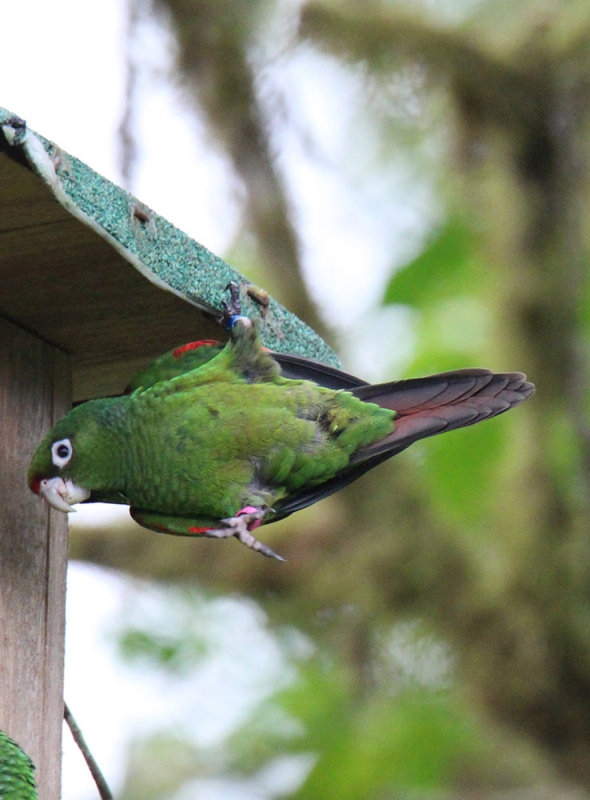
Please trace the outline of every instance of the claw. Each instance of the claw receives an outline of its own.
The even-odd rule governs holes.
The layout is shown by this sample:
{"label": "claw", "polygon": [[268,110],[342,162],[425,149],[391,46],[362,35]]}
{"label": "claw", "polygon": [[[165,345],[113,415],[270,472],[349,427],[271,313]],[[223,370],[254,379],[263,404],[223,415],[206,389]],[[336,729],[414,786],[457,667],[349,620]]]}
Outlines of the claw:
{"label": "claw", "polygon": [[222,302],[222,306],[220,318],[220,322],[226,329],[231,330],[238,319],[242,317],[241,311],[240,290],[239,284],[235,281],[231,281],[226,287],[230,292],[230,298],[229,302],[224,300]]}
{"label": "claw", "polygon": [[206,530],[204,536],[218,538],[227,538],[234,536],[246,546],[268,557],[274,558],[280,561],[286,561],[269,547],[256,539],[251,531],[260,525],[269,508],[265,507],[257,508],[252,506],[247,506],[237,512],[235,516],[221,520],[223,528]]}
{"label": "claw", "polygon": [[270,548],[256,539],[251,532],[247,530],[235,532],[234,535],[237,539],[248,547],[262,554],[267,557],[271,557],[281,561],[285,561],[285,559]]}

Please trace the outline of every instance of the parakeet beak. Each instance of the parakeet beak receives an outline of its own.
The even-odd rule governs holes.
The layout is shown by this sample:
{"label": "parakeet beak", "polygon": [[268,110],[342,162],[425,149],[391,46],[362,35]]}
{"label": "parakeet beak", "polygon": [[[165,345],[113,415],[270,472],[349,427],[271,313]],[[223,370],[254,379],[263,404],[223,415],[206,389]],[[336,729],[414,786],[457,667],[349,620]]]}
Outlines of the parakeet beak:
{"label": "parakeet beak", "polygon": [[69,479],[65,480],[60,477],[55,477],[51,478],[46,478],[39,481],[37,490],[40,496],[54,509],[64,512],[70,512],[75,511],[73,504],[82,502],[90,497],[91,492],[84,488],[77,486]]}

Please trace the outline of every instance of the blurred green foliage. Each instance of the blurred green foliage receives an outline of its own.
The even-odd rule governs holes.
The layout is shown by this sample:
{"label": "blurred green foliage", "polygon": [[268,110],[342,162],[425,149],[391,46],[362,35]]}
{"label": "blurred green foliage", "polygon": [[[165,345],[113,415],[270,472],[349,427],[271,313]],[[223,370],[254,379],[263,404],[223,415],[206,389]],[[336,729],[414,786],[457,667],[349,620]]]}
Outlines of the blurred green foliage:
{"label": "blurred green foliage", "polygon": [[406,305],[423,312],[432,309],[449,300],[479,294],[481,290],[481,281],[485,276],[481,261],[477,256],[475,232],[458,218],[454,218],[432,232],[420,251],[412,261],[403,265],[392,275],[385,292],[385,303]]}
{"label": "blurred green foliage", "polygon": [[[413,350],[404,370],[408,376],[468,366],[526,370],[539,389],[527,405],[498,420],[421,443],[337,496],[268,529],[267,538],[289,561],[277,566],[219,542],[180,540],[124,529],[76,534],[72,553],[160,581],[199,583],[213,593],[255,599],[282,649],[288,684],[266,693],[242,727],[211,751],[200,751],[193,770],[176,765],[175,752],[193,752],[189,741],[137,739],[121,799],[189,797],[189,780],[224,779],[243,786],[243,797],[342,798],[369,800],[420,798],[584,797],[590,788],[590,473],[588,299],[590,7],[578,0],[563,5],[530,0],[517,6],[497,0],[474,2],[309,2],[296,26],[291,6],[271,0],[254,4],[197,0],[153,0],[177,37],[179,71],[198,111],[223,144],[245,188],[244,257],[256,256],[274,294],[312,324],[318,317],[302,279],[296,216],[289,213],[277,136],[290,97],[269,103],[265,72],[274,61],[313,53],[365,88],[355,111],[378,144],[364,163],[381,176],[404,162],[433,198],[437,223],[405,264],[393,261],[383,303],[409,316]],[[168,668],[205,658],[193,627],[142,625],[136,621],[120,638],[124,653]],[[300,760],[299,776],[288,789],[264,775],[288,755]],[[168,777],[159,791],[137,790],[153,768]],[[302,632],[308,644],[305,656],[285,644],[289,628]],[[403,624],[413,631],[411,643],[398,636]],[[187,619],[174,600],[168,613]],[[237,237],[233,259],[238,264],[241,242]],[[360,144],[349,130],[351,152]],[[374,339],[375,350],[393,345]],[[206,614],[205,599],[193,607]]]}

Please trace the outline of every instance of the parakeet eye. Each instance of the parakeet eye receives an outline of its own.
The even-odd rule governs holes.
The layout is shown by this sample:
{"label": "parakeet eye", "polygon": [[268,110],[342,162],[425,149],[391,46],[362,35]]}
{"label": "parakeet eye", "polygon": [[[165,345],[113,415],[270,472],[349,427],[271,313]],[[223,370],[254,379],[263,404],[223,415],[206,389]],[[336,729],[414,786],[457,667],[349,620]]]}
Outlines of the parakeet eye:
{"label": "parakeet eye", "polygon": [[70,440],[66,438],[66,439],[59,440],[53,443],[51,449],[52,461],[55,466],[62,467],[66,465],[71,459],[73,451]]}

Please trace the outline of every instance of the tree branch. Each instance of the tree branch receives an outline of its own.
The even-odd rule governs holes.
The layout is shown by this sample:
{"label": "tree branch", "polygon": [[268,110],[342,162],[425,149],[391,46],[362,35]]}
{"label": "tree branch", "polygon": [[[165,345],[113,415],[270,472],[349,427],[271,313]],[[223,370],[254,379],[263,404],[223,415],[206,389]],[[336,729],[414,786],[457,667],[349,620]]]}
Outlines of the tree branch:
{"label": "tree branch", "polygon": [[107,783],[82,734],[81,730],[77,724],[66,703],[64,703],[64,719],[70,730],[73,738],[84,758],[91,774],[94,780],[102,800],[113,800],[113,796]]}

